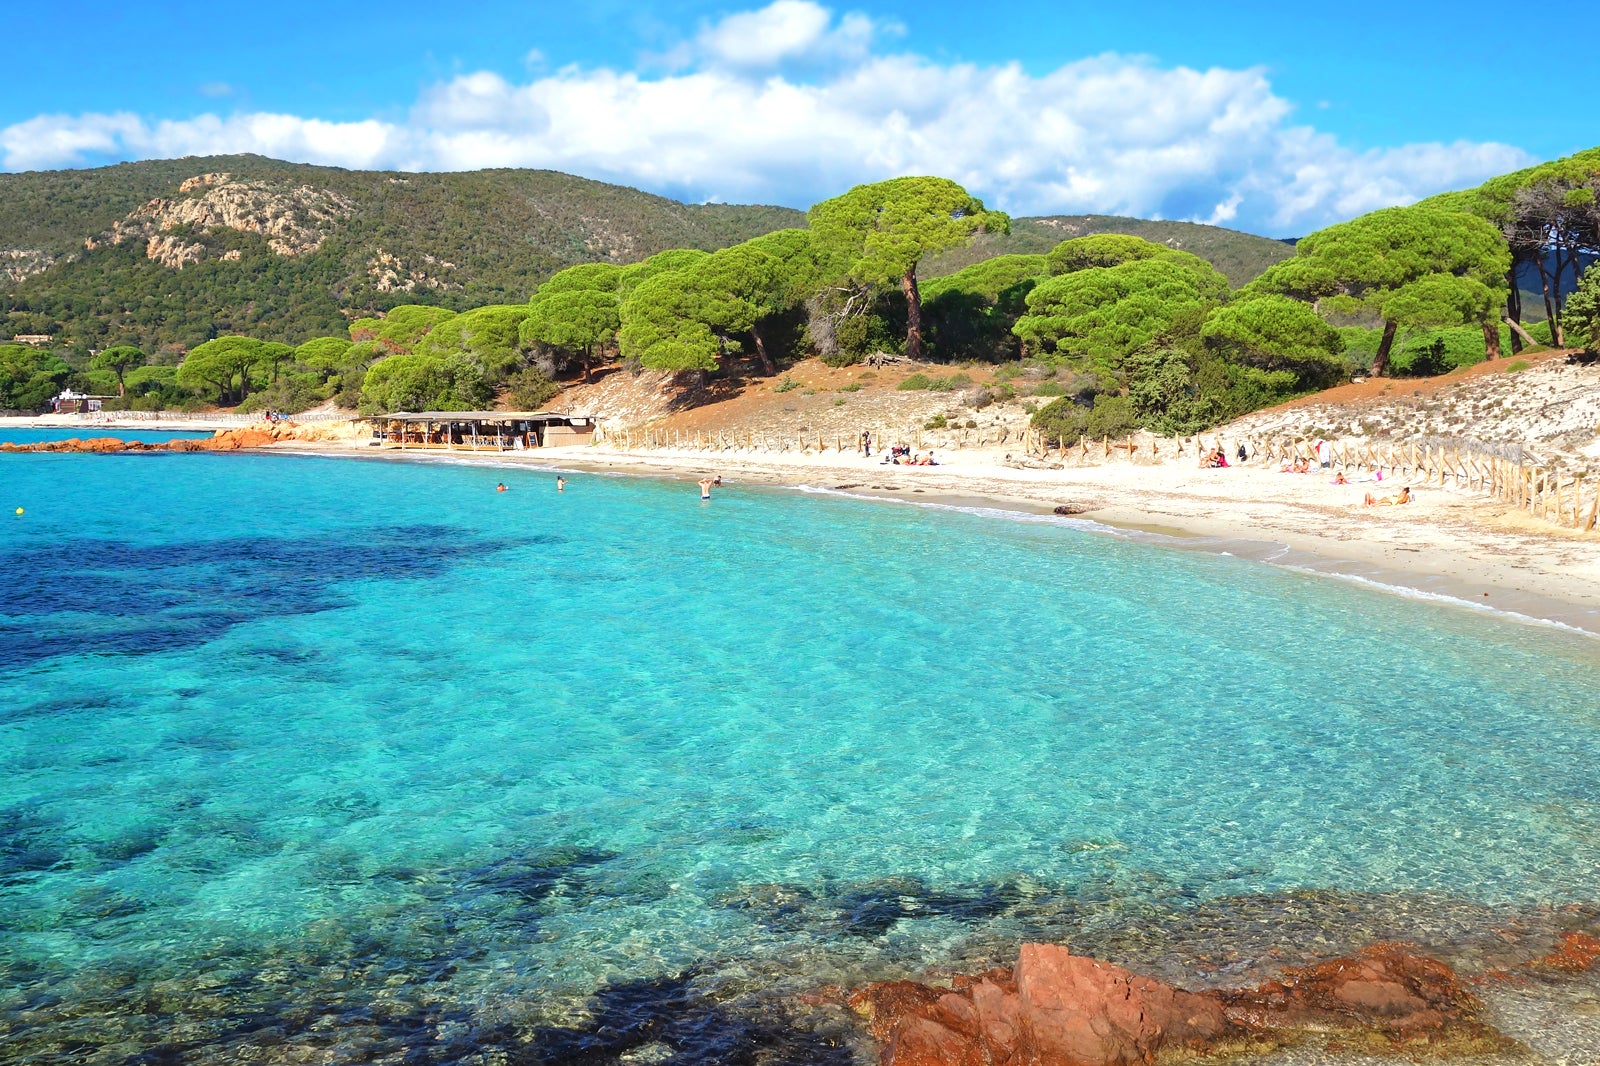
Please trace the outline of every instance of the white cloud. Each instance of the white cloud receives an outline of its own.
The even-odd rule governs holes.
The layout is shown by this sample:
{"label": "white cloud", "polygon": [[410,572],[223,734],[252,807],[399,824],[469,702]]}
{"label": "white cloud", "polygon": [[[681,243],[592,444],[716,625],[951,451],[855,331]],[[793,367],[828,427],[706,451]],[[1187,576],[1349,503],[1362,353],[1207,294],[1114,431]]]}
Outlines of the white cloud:
{"label": "white cloud", "polygon": [[[664,75],[570,67],[516,84],[490,71],[462,75],[426,90],[404,122],[344,122],[261,113],[148,122],[127,114],[38,117],[0,131],[0,152],[7,170],[80,164],[93,160],[243,151],[342,166],[437,170],[526,165],[563,170],[695,200],[808,204],[859,182],[917,173],[949,175],[994,205],[1018,214],[1094,212],[1202,220],[1286,236],[1527,164],[1525,152],[1495,143],[1413,144],[1359,152],[1295,119],[1260,70],[1165,68],[1150,61],[1110,54],[1076,61],[1036,76],[1015,65],[942,64],[920,56],[873,54],[869,43],[881,30],[862,16],[836,16],[810,0],[779,0],[759,10],[732,15],[700,32],[689,67]],[[814,63],[809,78],[790,69],[799,61]],[[819,74],[821,59],[841,60]]]}
{"label": "white cloud", "polygon": [[696,41],[698,53],[710,62],[737,67],[768,68],[796,59],[832,61],[861,59],[866,55],[877,31],[894,32],[893,23],[881,27],[868,17],[858,13],[847,14],[835,23],[833,11],[811,0],[778,0],[759,10],[735,13],[701,30]]}

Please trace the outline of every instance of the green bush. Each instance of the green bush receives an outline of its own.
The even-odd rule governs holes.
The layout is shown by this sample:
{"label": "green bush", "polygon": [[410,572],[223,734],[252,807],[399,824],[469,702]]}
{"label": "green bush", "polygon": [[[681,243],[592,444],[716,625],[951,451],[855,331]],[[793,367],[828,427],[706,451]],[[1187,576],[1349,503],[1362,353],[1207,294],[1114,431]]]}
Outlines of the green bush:
{"label": "green bush", "polygon": [[360,409],[363,414],[385,413],[394,411],[471,410],[482,408],[492,399],[493,392],[488,374],[476,361],[464,356],[398,355],[379,361],[366,371],[361,393]]}
{"label": "green bush", "polygon": [[1030,424],[1053,440],[1060,440],[1070,444],[1086,434],[1088,428],[1089,408],[1080,405],[1071,397],[1060,397],[1040,409],[1031,417]]}
{"label": "green bush", "polygon": [[236,409],[239,413],[251,413],[263,411],[273,411],[292,414],[299,413],[317,406],[323,401],[320,375],[314,372],[309,374],[285,375],[277,382],[249,395]]}
{"label": "green bush", "polygon": [[910,375],[897,385],[897,389],[901,391],[921,391],[929,389],[932,383],[931,379],[924,373],[918,372]]}
{"label": "green bush", "polygon": [[1032,389],[1031,395],[1042,397],[1059,397],[1067,394],[1067,390],[1060,382],[1048,380],[1039,384]]}
{"label": "green bush", "polygon": [[784,393],[800,387],[800,383],[796,381],[790,376],[786,376],[771,388],[774,393]]}
{"label": "green bush", "polygon": [[839,392],[856,392],[861,390],[863,386],[858,382],[852,382],[840,387]]}
{"label": "green bush", "polygon": [[1122,437],[1138,427],[1131,398],[1127,396],[1102,393],[1096,397],[1087,419],[1087,434],[1092,437]]}
{"label": "green bush", "polygon": [[1395,344],[1389,371],[1394,376],[1417,377],[1442,375],[1460,367],[1475,365],[1486,360],[1486,350],[1482,330],[1478,327],[1461,327],[1441,330],[1421,330],[1408,334]]}
{"label": "green bush", "polygon": [[923,423],[923,428],[928,430],[943,429],[948,427],[949,423],[947,416],[942,413],[934,415]]}
{"label": "green bush", "polygon": [[508,398],[515,409],[522,411],[536,411],[559,393],[561,386],[537,368],[527,368],[515,374],[508,380],[509,390]]}
{"label": "green bush", "polygon": [[963,373],[958,373],[950,376],[932,379],[927,386],[930,391],[945,392],[952,391],[973,383],[971,377]]}
{"label": "green bush", "polygon": [[1516,359],[1503,366],[1502,372],[1508,374],[1514,374],[1528,369],[1530,365],[1526,360],[1520,359]]}

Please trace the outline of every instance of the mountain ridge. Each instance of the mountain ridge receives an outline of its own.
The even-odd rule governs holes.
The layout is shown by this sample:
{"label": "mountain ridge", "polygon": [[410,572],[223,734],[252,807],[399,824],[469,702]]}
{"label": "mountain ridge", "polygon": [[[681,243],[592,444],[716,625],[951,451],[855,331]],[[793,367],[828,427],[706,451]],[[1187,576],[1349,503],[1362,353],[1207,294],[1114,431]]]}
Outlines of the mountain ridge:
{"label": "mountain ridge", "polygon": [[[350,318],[406,303],[433,303],[459,310],[491,303],[524,302],[541,281],[566,266],[595,261],[633,262],[668,248],[719,249],[775,229],[805,225],[804,212],[775,205],[687,204],[630,188],[552,171],[505,168],[458,172],[357,171],[234,154],[145,161],[90,169],[0,173],[0,334],[52,334],[81,349],[135,342],[149,351],[180,351],[220,334],[237,332],[293,342],[344,330]],[[1091,232],[1135,233],[1211,258],[1236,286],[1272,264],[1277,241],[1215,227],[1101,216],[1018,218],[1009,237],[980,237],[973,246],[930,259],[923,273],[932,278],[993,255],[1049,249],[1061,240]]]}

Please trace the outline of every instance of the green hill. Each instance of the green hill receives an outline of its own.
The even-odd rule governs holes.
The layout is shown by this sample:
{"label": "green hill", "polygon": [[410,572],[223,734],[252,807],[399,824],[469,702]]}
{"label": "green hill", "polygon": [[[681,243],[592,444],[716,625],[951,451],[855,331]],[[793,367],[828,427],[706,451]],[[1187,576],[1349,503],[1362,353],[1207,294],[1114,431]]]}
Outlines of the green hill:
{"label": "green hill", "polygon": [[0,174],[0,333],[52,333],[80,348],[132,342],[151,350],[189,347],[221,333],[237,332],[297,342],[319,334],[342,333],[351,316],[405,303],[431,303],[457,308],[526,300],[540,280],[571,264],[606,259],[629,263],[674,246],[719,249],[771,230],[804,224],[803,213],[783,207],[685,204],[634,190],[549,171],[501,170],[432,174],[354,171],[286,163],[251,155],[140,162],[87,170]]}
{"label": "green hill", "polygon": [[[541,281],[566,266],[591,261],[633,262],[670,247],[718,249],[769,231],[805,223],[801,211],[773,206],[694,205],[556,172],[511,169],[429,174],[341,170],[241,155],[138,162],[93,169],[0,174],[0,336],[42,333],[80,350],[132,342],[149,352],[184,350],[219,334],[239,333],[296,343],[317,335],[343,333],[350,319],[404,303],[437,304],[459,310],[486,304],[525,301]],[[1009,237],[988,237],[925,264],[924,277],[933,278],[997,254],[1046,251],[1066,238],[1094,233],[1129,233],[1209,258],[1237,286],[1292,252],[1287,244],[1216,227],[1103,216],[1018,218]]]}
{"label": "green hill", "polygon": [[947,275],[979,261],[1003,254],[1043,254],[1067,239],[1098,234],[1127,234],[1186,251],[1210,261],[1236,288],[1255,278],[1269,267],[1293,255],[1293,244],[1224,228],[1188,222],[1152,221],[1116,216],[1076,215],[1017,218],[1008,236],[981,236],[969,246],[925,261],[920,275],[929,278]]}

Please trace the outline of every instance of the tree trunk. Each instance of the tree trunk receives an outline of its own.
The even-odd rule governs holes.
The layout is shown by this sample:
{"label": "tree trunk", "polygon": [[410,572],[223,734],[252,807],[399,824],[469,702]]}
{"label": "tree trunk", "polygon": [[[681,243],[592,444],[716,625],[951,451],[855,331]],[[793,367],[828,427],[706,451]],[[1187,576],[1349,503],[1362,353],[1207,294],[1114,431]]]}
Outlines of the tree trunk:
{"label": "tree trunk", "polygon": [[[1518,285],[1516,264],[1514,260],[1512,267],[1508,273],[1508,291],[1505,320],[1520,325],[1522,311],[1521,302],[1521,293]],[[1523,345],[1522,337],[1517,329],[1513,329],[1511,336],[1512,355],[1519,354]]]}
{"label": "tree trunk", "polygon": [[923,352],[922,321],[922,309],[914,265],[906,271],[902,281],[902,288],[906,298],[908,322],[907,327],[906,356],[913,360],[921,360]]}
{"label": "tree trunk", "polygon": [[[1553,330],[1556,324],[1556,314],[1552,305],[1551,288],[1549,273],[1545,265],[1543,248],[1541,248],[1535,261],[1540,276],[1544,302],[1548,320]],[[1554,331],[1551,337],[1554,341]]]}
{"label": "tree trunk", "polygon": [[[1502,319],[1512,331],[1514,338],[1519,338],[1528,347],[1538,346],[1536,342],[1520,323],[1508,316]],[[1521,350],[1519,346],[1514,346],[1514,353]]]}
{"label": "tree trunk", "polygon": [[1555,245],[1552,303],[1554,312],[1550,320],[1552,340],[1555,347],[1566,347],[1561,320],[1562,296],[1561,285],[1562,276],[1567,266],[1575,263],[1575,256],[1569,254],[1564,263],[1562,253],[1564,245],[1559,239]]}
{"label": "tree trunk", "polygon": [[589,383],[591,379],[590,372],[590,366],[593,355],[591,348],[585,347],[580,361],[582,365],[584,382]]}
{"label": "tree trunk", "polygon": [[1499,333],[1499,323],[1486,318],[1481,324],[1485,340],[1487,360],[1496,360],[1502,356]]}
{"label": "tree trunk", "polygon": [[776,375],[776,367],[769,355],[760,331],[756,325],[752,325],[750,330],[755,346],[757,355],[764,374],[768,376]]}
{"label": "tree trunk", "polygon": [[1397,330],[1397,322],[1388,319],[1385,324],[1379,349],[1375,356],[1371,371],[1371,377],[1385,377],[1387,372],[1391,351]]}
{"label": "tree trunk", "polygon": [[119,398],[125,398],[124,370],[118,369],[117,374],[119,394]]}

